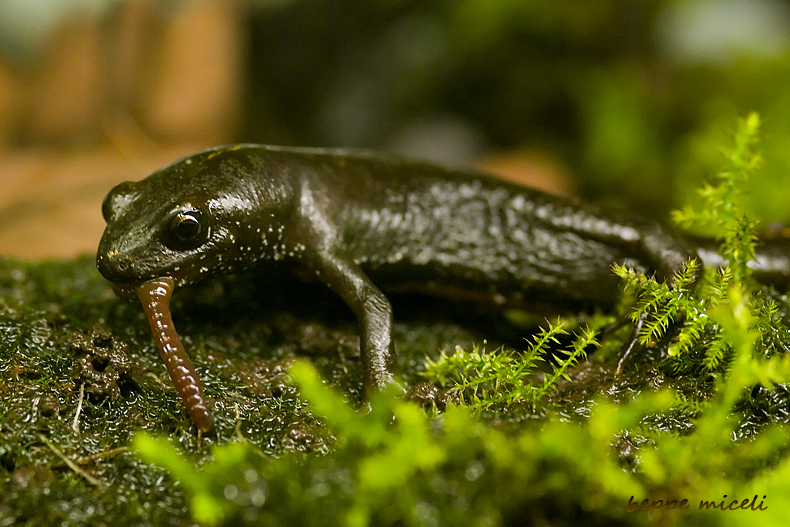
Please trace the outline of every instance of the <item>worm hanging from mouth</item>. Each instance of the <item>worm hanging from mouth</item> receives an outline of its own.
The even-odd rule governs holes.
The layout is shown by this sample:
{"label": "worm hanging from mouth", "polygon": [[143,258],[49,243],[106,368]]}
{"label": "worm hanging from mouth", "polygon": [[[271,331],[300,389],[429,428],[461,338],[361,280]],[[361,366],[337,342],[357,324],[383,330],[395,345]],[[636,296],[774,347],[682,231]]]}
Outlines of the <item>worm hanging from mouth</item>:
{"label": "worm hanging from mouth", "polygon": [[169,276],[148,280],[137,286],[135,290],[149,321],[156,345],[159,349],[172,382],[183,401],[192,420],[202,432],[207,432],[213,428],[213,417],[207,407],[197,375],[175,329],[170,312],[169,303],[175,282]]}

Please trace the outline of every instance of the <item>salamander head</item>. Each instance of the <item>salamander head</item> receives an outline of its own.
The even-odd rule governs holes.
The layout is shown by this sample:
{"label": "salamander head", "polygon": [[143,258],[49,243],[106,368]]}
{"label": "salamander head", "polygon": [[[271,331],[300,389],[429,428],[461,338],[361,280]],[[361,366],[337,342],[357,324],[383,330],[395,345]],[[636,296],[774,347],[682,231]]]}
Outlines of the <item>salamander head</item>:
{"label": "salamander head", "polygon": [[[99,245],[96,261],[100,273],[107,279],[119,285],[115,291],[128,294],[134,285],[156,277],[172,277],[177,285],[195,282],[219,272],[231,272],[238,263],[239,253],[250,252],[248,226],[255,216],[260,214],[260,194],[253,183],[253,174],[260,170],[261,161],[252,154],[259,150],[251,146],[235,146],[208,150],[182,159],[156,172],[142,181],[121,183],[112,190],[104,200],[102,211],[107,226]],[[268,196],[275,209],[278,198],[274,193]],[[131,284],[126,292],[123,284]],[[283,185],[269,185],[281,189]]]}

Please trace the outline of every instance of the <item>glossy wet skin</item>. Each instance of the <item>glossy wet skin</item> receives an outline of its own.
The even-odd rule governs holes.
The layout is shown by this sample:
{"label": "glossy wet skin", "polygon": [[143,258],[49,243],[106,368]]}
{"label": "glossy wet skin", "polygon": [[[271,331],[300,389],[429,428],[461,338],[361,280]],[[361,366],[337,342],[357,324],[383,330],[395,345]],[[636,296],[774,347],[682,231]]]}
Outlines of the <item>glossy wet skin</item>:
{"label": "glossy wet skin", "polygon": [[[252,236],[250,225],[255,224],[257,229],[264,225],[267,212],[259,208],[261,197],[254,186],[237,175],[246,170],[254,170],[255,166],[237,158],[225,159],[218,150],[196,155],[164,168],[138,183],[125,182],[115,187],[105,199],[102,210],[107,226],[97,252],[97,266],[104,277],[115,283],[135,283],[155,277],[171,276],[179,286],[204,279],[210,275],[238,270],[242,261],[240,253],[246,249],[245,241]],[[278,189],[274,187],[265,195],[272,215],[279,211]]]}
{"label": "glossy wet skin", "polygon": [[[708,242],[687,239],[655,223],[612,214],[568,200],[493,179],[482,174],[445,168],[369,152],[238,145],[204,151],[180,160],[135,183],[123,183],[111,191],[102,207],[108,225],[98,248],[97,268],[125,296],[139,291],[140,284],[170,277],[176,288],[216,275],[254,268],[264,261],[309,273],[335,291],[353,311],[359,323],[365,390],[376,390],[395,381],[391,305],[381,289],[408,290],[500,306],[546,305],[574,309],[612,306],[618,295],[619,282],[610,270],[613,263],[624,263],[666,278],[690,257],[699,257],[706,266],[722,263]],[[763,247],[755,275],[776,283],[787,283],[790,248],[784,239]]]}

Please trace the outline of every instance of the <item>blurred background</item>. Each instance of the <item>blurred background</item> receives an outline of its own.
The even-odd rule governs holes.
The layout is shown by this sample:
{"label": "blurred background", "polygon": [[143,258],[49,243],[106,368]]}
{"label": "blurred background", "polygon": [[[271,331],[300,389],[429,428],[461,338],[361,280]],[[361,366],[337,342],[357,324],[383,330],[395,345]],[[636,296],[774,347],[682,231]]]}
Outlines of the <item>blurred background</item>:
{"label": "blurred background", "polygon": [[111,187],[122,180],[136,180],[181,156],[218,143],[247,142],[294,145],[375,147],[452,164],[480,167],[498,175],[665,221],[669,210],[688,201],[699,183],[724,165],[719,151],[739,117],[758,110],[764,120],[762,148],[767,164],[753,179],[746,200],[751,215],[764,221],[790,221],[790,1],[777,0],[433,0],[0,0],[0,255],[30,258],[66,258],[95,251],[103,226],[99,205]]}

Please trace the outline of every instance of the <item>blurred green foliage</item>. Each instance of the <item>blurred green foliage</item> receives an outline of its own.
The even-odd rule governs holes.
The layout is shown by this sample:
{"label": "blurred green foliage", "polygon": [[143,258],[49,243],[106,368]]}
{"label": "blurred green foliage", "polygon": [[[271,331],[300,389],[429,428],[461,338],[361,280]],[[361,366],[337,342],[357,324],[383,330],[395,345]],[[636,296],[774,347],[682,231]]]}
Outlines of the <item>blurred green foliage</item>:
{"label": "blurred green foliage", "polygon": [[[752,441],[732,442],[734,421],[729,417],[738,394],[750,381],[747,359],[739,362],[720,387],[724,396],[715,397],[694,420],[694,430],[682,437],[651,425],[656,414],[677,412],[677,397],[668,391],[646,392],[623,406],[601,399],[594,402],[591,416],[583,422],[570,422],[553,415],[541,424],[509,433],[478,420],[466,408],[454,407],[432,421],[417,407],[386,394],[374,399],[372,414],[355,413],[302,362],[293,366],[290,373],[306,400],[337,438],[331,452],[324,456],[290,454],[280,458],[261,457],[246,443],[231,443],[213,448],[214,460],[198,470],[165,440],[138,434],[133,445],[142,458],[166,468],[191,496],[193,517],[204,525],[247,525],[506,525],[537,524],[543,521],[562,526],[582,519],[589,524],[619,523],[640,526],[660,516],[666,524],[691,525],[752,525],[757,517],[761,525],[783,525],[790,501],[784,492],[788,459],[776,462],[790,440],[787,429],[769,428]],[[725,496],[751,500],[753,495],[771,511],[699,511],[700,500],[730,503]],[[642,443],[637,470],[628,470],[612,444],[634,434]],[[661,504],[686,499],[692,503],[690,510],[663,510]],[[646,500],[645,510],[628,510],[629,502]]]}
{"label": "blurred green foliage", "polygon": [[[707,175],[718,171],[722,163],[716,152],[738,115],[756,111],[767,117],[762,132],[771,139],[764,153],[768,164],[743,207],[755,221],[788,221],[786,189],[790,188],[790,114],[786,85],[790,79],[790,6],[778,0],[597,1],[447,0],[427,3],[415,0],[341,1],[293,0],[254,10],[250,18],[250,66],[243,138],[264,142],[402,148],[400,139],[422,124],[455,118],[482,140],[476,148],[456,148],[450,160],[470,163],[485,150],[519,150],[547,153],[564,163],[579,181],[582,193],[589,199],[664,219],[669,209],[685,202]],[[454,141],[452,132],[418,137],[429,144],[414,151],[427,155]]]}

